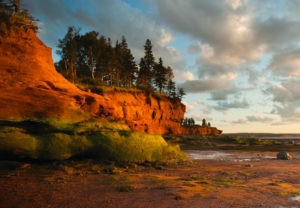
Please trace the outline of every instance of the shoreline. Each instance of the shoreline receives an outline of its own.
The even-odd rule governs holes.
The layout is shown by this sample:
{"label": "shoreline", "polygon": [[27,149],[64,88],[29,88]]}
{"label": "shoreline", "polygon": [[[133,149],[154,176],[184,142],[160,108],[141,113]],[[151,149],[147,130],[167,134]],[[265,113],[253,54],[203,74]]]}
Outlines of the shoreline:
{"label": "shoreline", "polygon": [[[156,167],[139,166],[125,167],[116,167],[109,164],[99,164],[92,160],[59,162],[55,164],[23,164],[9,175],[0,177],[1,188],[0,193],[0,207],[85,207],[126,208],[155,207],[159,208],[172,207],[221,207],[283,207],[300,206],[300,202],[296,199],[300,194],[300,180],[298,174],[300,170],[300,159],[285,161],[270,159],[264,159],[260,161],[243,161],[239,162],[208,160],[194,160],[190,163],[178,164]],[[0,161],[0,166],[3,170],[4,161]],[[257,154],[260,152],[250,153],[246,154]]]}
{"label": "shoreline", "polygon": [[[210,208],[241,207],[270,207],[274,208],[285,207],[295,207],[300,206],[300,180],[299,176],[300,166],[300,146],[293,144],[236,144],[230,143],[226,140],[190,138],[183,141],[176,138],[167,138],[170,143],[180,144],[184,152],[201,153],[202,159],[194,159],[190,162],[181,163],[157,164],[146,163],[138,164],[118,164],[91,159],[56,161],[45,163],[34,163],[10,161],[0,161],[0,207],[66,207],[75,208],[79,207],[132,208],[157,208],[174,207],[191,208],[206,207]],[[274,146],[281,150],[290,151],[295,159],[286,161],[275,159],[277,151]],[[226,145],[228,150],[219,150]],[[219,158],[212,156],[214,154],[219,155]],[[193,151],[187,148],[194,147]]]}

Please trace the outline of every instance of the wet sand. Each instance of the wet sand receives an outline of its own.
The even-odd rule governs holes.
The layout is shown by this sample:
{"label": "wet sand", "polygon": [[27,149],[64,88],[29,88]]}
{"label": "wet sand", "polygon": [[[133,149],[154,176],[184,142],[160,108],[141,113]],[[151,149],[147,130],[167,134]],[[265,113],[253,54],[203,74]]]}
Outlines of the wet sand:
{"label": "wet sand", "polygon": [[[31,164],[17,163],[12,165],[4,161],[0,162],[1,171],[0,184],[0,207],[74,207],[133,208],[150,208],[185,207],[189,208],[214,207],[300,207],[300,164],[299,153],[292,153],[296,159],[289,161],[281,161],[267,156],[274,156],[275,152],[242,152],[238,153],[227,152],[218,158],[210,158],[195,160],[191,163],[186,164],[150,167],[140,166],[117,168],[110,165],[100,165],[92,161],[70,161],[59,164]],[[246,158],[261,158],[258,160],[231,160],[235,156]],[[9,172],[6,168],[10,167]],[[12,169],[13,165],[17,167]]]}

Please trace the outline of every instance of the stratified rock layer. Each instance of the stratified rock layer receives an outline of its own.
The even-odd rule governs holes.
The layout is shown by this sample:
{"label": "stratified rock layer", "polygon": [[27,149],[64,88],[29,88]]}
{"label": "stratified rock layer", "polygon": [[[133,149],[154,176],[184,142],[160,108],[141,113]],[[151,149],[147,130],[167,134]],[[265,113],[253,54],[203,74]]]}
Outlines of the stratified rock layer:
{"label": "stratified rock layer", "polygon": [[167,97],[159,97],[141,92],[113,91],[105,92],[98,94],[82,91],[68,81],[60,74],[55,70],[52,57],[52,50],[41,41],[37,37],[33,32],[28,32],[21,31],[7,36],[0,36],[0,119],[25,118],[49,118],[70,119],[75,121],[82,120],[95,116],[102,117],[110,117],[125,120],[131,129],[144,131],[149,133],[162,134],[172,133],[175,134],[192,134],[197,135],[200,131],[182,128],[180,122],[184,118],[185,106],[179,102],[171,102]]}

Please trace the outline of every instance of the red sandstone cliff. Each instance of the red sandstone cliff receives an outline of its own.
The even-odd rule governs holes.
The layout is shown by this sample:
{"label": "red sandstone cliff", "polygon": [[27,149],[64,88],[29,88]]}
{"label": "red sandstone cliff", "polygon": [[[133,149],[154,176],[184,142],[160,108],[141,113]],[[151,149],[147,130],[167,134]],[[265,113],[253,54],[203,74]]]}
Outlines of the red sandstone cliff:
{"label": "red sandstone cliff", "polygon": [[185,106],[179,102],[173,103],[165,97],[160,98],[140,92],[105,92],[101,95],[87,92],[81,90],[67,80],[60,74],[55,69],[52,58],[52,50],[43,44],[36,36],[33,32],[27,32],[21,31],[9,36],[0,36],[0,119],[23,118],[56,118],[78,120],[86,119],[93,116],[109,116],[113,118],[125,120],[132,129],[139,130],[151,133],[162,134],[170,133],[177,134],[192,134],[196,135],[203,130],[187,129],[180,126],[180,122],[184,118]]}
{"label": "red sandstone cliff", "polygon": [[147,95],[141,92],[132,93],[128,92],[108,92],[101,95],[86,92],[79,89],[68,81],[60,74],[55,71],[50,48],[46,47],[36,36],[33,32],[20,32],[6,37],[0,35],[0,119],[19,118],[57,118],[78,120],[87,118],[85,116],[110,116],[114,118],[125,120],[131,128],[148,132],[161,134],[168,133],[181,133],[180,122],[184,115],[185,110],[185,106],[179,102],[175,103],[170,102],[167,98],[158,99],[151,95]]}

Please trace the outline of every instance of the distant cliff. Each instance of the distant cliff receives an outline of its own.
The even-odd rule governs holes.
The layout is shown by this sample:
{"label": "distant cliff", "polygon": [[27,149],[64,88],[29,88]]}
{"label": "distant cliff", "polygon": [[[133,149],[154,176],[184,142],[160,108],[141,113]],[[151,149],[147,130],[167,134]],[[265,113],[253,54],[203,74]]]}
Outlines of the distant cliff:
{"label": "distant cliff", "polygon": [[216,127],[212,127],[196,125],[192,127],[184,127],[182,131],[182,134],[189,135],[211,135],[218,136],[222,134],[222,130],[217,129]]}
{"label": "distant cliff", "polygon": [[60,74],[55,69],[52,58],[52,50],[46,46],[36,36],[33,32],[25,32],[21,30],[19,32],[6,36],[0,35],[0,119],[25,118],[56,118],[74,120],[78,121],[94,117],[108,117],[124,120],[133,129],[155,134],[191,134],[196,135],[201,134],[214,134],[218,131],[212,127],[205,130],[201,128],[185,128],[180,125],[185,113],[185,106],[178,101],[174,102],[163,96],[157,96],[139,91],[134,92],[114,90],[97,94],[81,90],[67,80]]}

